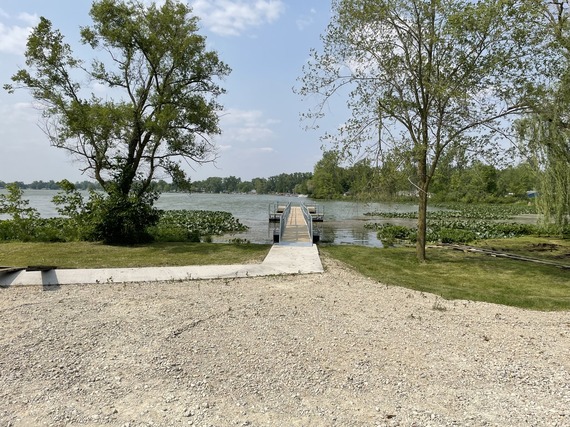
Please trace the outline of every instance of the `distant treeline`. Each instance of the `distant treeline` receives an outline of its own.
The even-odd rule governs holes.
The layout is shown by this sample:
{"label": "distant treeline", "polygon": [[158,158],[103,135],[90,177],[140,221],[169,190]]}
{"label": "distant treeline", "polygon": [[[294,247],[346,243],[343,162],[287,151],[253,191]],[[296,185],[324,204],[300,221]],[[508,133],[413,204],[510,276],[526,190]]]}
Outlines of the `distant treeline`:
{"label": "distant treeline", "polygon": [[239,178],[232,176],[223,178],[217,177],[211,177],[201,181],[192,182],[192,191],[196,192],[219,193],[246,193],[255,192],[259,194],[270,194],[274,193],[295,194],[306,194],[306,182],[312,178],[313,174],[310,172],[298,172],[289,174],[284,173],[266,178],[255,178],[250,181],[243,181]]}
{"label": "distant treeline", "polygon": [[[14,182],[10,182],[10,184],[13,183],[17,184],[19,188],[23,189],[46,190],[58,190],[61,188],[56,181],[52,180],[48,181],[41,181],[34,181],[28,184],[23,182],[18,181]],[[83,181],[81,182],[77,182],[74,184],[77,189],[82,190],[88,190],[92,189],[97,190],[102,189],[98,182]],[[7,183],[0,180],[0,189],[6,188]]]}
{"label": "distant treeline", "polygon": [[[309,172],[297,172],[289,174],[285,173],[267,178],[255,178],[250,181],[243,181],[235,176],[225,177],[210,177],[205,180],[192,182],[191,187],[191,192],[220,193],[249,193],[254,192],[260,194],[282,193],[287,194],[302,193],[306,193],[306,183],[311,179],[313,174]],[[15,182],[21,189],[48,190],[59,190],[60,188],[56,181],[51,180],[49,181],[34,181],[31,183]],[[175,184],[169,183],[163,180],[153,181],[153,189],[161,193],[170,192],[178,192],[179,188]],[[77,189],[82,190],[98,190],[102,188],[97,182],[83,181],[74,184]],[[7,183],[0,180],[0,189],[5,188]]]}
{"label": "distant treeline", "polygon": [[[317,162],[313,172],[284,173],[266,178],[254,178],[250,182],[234,176],[226,177],[210,177],[204,180],[191,182],[191,191],[203,193],[246,193],[269,194],[305,194],[317,199],[336,199],[348,197],[383,200],[390,199],[410,199],[415,200],[417,191],[413,184],[415,180],[415,172],[413,168],[397,167],[395,163],[387,162],[380,166],[374,167],[367,161],[362,161],[348,167],[341,166],[338,156],[333,152],[325,152],[323,158]],[[510,199],[525,199],[528,191],[537,188],[536,175],[530,165],[525,163],[501,169],[476,161],[466,166],[448,165],[442,164],[432,183],[430,195],[434,201],[449,202],[504,202]],[[59,190],[58,182],[52,181],[35,181],[30,184],[16,182],[21,189],[39,189]],[[153,189],[161,193],[176,192],[182,191],[175,185],[162,180],[153,182]],[[100,189],[100,185],[94,182],[85,181],[74,183],[79,190]],[[0,190],[7,184],[0,180]]]}

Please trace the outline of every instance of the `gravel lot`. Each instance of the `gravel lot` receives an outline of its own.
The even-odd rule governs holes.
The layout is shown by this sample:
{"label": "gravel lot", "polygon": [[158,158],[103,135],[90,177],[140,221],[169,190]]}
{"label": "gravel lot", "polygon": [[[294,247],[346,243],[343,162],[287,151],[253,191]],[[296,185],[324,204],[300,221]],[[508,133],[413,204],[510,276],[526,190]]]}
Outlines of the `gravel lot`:
{"label": "gravel lot", "polygon": [[114,284],[0,289],[0,426],[426,426],[570,426],[570,312],[539,313],[482,303],[440,300],[433,295],[383,285],[359,275],[335,261],[323,257],[325,274],[166,283]]}

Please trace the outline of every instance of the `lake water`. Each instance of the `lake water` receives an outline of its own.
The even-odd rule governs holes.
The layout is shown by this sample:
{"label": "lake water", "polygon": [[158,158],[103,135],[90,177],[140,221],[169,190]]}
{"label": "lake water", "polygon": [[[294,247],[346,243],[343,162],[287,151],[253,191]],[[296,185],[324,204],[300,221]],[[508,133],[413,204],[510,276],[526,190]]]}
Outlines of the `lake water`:
{"label": "lake water", "polygon": [[[363,213],[380,210],[404,212],[417,211],[417,206],[408,204],[360,203],[349,201],[325,201],[286,196],[241,194],[163,193],[155,205],[160,209],[173,210],[179,209],[223,211],[229,212],[250,228],[247,232],[215,237],[214,242],[226,242],[233,238],[247,239],[253,243],[272,243],[274,224],[268,223],[270,205],[279,202],[308,203],[315,203],[324,209],[324,222],[314,224],[320,231],[322,240],[339,244],[357,244],[378,247],[382,245],[376,236],[376,232],[364,229],[365,222],[386,222],[409,225],[416,222],[407,220],[387,220],[371,219]],[[24,199],[29,200],[30,206],[38,210],[42,217],[53,217],[58,215],[52,200],[57,191],[47,190],[24,190]],[[0,190],[4,195],[6,190]]]}

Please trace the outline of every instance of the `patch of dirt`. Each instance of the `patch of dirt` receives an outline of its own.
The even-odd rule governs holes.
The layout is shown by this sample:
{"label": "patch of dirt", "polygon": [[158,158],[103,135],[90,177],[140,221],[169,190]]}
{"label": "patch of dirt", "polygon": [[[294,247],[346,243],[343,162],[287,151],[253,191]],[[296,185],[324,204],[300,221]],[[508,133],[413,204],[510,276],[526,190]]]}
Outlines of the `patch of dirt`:
{"label": "patch of dirt", "polygon": [[545,252],[549,251],[551,252],[555,251],[562,246],[559,245],[550,243],[540,243],[536,244],[532,244],[524,248],[530,252]]}
{"label": "patch of dirt", "polygon": [[27,287],[0,289],[0,402],[0,425],[5,426],[318,426],[570,426],[570,312],[544,313],[468,301],[445,301],[432,295],[384,285],[361,276],[334,260],[322,258],[327,271],[322,274],[168,283],[110,284],[67,286],[55,288]]}

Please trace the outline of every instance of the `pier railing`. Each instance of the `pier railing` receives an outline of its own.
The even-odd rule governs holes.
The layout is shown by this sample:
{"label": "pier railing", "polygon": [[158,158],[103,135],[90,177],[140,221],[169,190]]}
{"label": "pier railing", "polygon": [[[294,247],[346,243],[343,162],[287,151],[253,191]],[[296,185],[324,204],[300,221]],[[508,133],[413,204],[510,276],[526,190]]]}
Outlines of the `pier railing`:
{"label": "pier railing", "polygon": [[305,204],[301,202],[300,206],[304,217],[307,224],[308,232],[310,241],[312,242],[313,240],[313,218],[309,210]]}
{"label": "pier railing", "polygon": [[291,203],[289,202],[284,209],[280,216],[279,235],[279,243],[280,241],[281,243],[285,228],[287,224],[289,215],[291,210]]}

